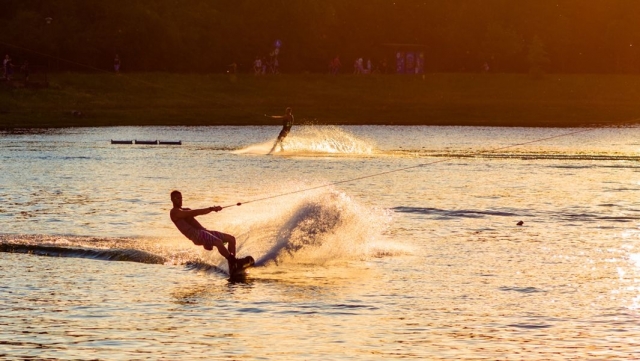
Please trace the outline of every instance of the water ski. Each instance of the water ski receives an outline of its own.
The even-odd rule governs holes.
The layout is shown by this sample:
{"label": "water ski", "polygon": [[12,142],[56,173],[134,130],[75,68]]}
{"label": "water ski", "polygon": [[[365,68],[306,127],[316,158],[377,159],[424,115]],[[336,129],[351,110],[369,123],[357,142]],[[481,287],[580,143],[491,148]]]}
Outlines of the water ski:
{"label": "water ski", "polygon": [[246,275],[246,269],[253,266],[255,262],[254,258],[250,256],[246,256],[246,257],[238,259],[237,262],[237,267],[235,271],[231,274],[229,275],[232,277],[236,277]]}

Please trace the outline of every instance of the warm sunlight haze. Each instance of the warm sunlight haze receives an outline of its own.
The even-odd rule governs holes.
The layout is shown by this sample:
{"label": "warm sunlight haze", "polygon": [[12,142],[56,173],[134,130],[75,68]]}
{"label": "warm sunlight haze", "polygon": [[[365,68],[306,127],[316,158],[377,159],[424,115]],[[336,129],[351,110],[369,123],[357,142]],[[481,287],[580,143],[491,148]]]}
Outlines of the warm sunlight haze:
{"label": "warm sunlight haze", "polygon": [[0,310],[0,360],[361,360],[634,360],[640,358],[640,4],[633,0],[321,0],[136,0],[3,0],[0,15]]}

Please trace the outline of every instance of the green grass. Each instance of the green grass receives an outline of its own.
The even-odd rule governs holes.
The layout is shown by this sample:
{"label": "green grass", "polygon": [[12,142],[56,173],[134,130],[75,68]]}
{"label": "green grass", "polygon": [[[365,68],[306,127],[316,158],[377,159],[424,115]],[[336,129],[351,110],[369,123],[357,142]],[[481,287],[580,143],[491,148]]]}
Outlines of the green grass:
{"label": "green grass", "polygon": [[[379,75],[368,76],[303,74],[255,77],[251,75],[185,75],[158,73],[114,74],[81,74],[67,73],[49,75],[50,88],[30,89],[4,85],[0,86],[0,128],[96,126],[135,125],[258,125],[279,123],[261,116],[265,114],[282,114],[287,106],[292,106],[298,123],[337,124],[465,125],[561,127],[626,123],[640,123],[640,75],[549,75],[537,81],[526,75],[504,74],[428,74],[423,76]],[[72,116],[74,109],[83,113],[82,117]]]}

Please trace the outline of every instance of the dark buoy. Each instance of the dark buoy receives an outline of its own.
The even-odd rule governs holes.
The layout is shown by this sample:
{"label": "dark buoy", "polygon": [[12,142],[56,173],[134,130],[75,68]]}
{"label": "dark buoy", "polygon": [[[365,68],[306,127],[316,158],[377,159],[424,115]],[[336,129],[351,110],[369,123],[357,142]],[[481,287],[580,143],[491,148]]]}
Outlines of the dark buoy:
{"label": "dark buoy", "polygon": [[525,223],[523,221],[519,221],[517,224],[519,226],[521,226]]}

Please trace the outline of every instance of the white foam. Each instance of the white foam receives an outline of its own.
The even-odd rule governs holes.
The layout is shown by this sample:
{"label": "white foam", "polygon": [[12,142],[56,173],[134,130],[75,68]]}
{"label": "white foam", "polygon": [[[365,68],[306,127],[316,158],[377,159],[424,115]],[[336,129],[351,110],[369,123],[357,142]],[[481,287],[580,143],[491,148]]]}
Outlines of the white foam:
{"label": "white foam", "polygon": [[[332,155],[365,155],[372,154],[376,148],[374,144],[371,140],[362,139],[339,127],[335,126],[321,126],[308,125],[294,127],[294,129],[285,139],[283,143],[284,151],[279,146],[275,148],[272,154],[291,155],[331,154]],[[234,151],[233,154],[268,154],[275,143],[275,137],[272,141],[250,145],[250,146]]]}
{"label": "white foam", "polygon": [[370,244],[379,241],[390,220],[390,214],[384,210],[374,209],[360,205],[342,192],[325,188],[291,198],[276,206],[271,204],[268,210],[255,212],[255,218],[249,223],[253,225],[238,237],[239,254],[245,253],[253,255],[258,265],[286,262],[305,263],[321,265],[331,260],[343,260],[364,259],[372,256],[372,251],[378,254],[380,250],[372,250]]}

